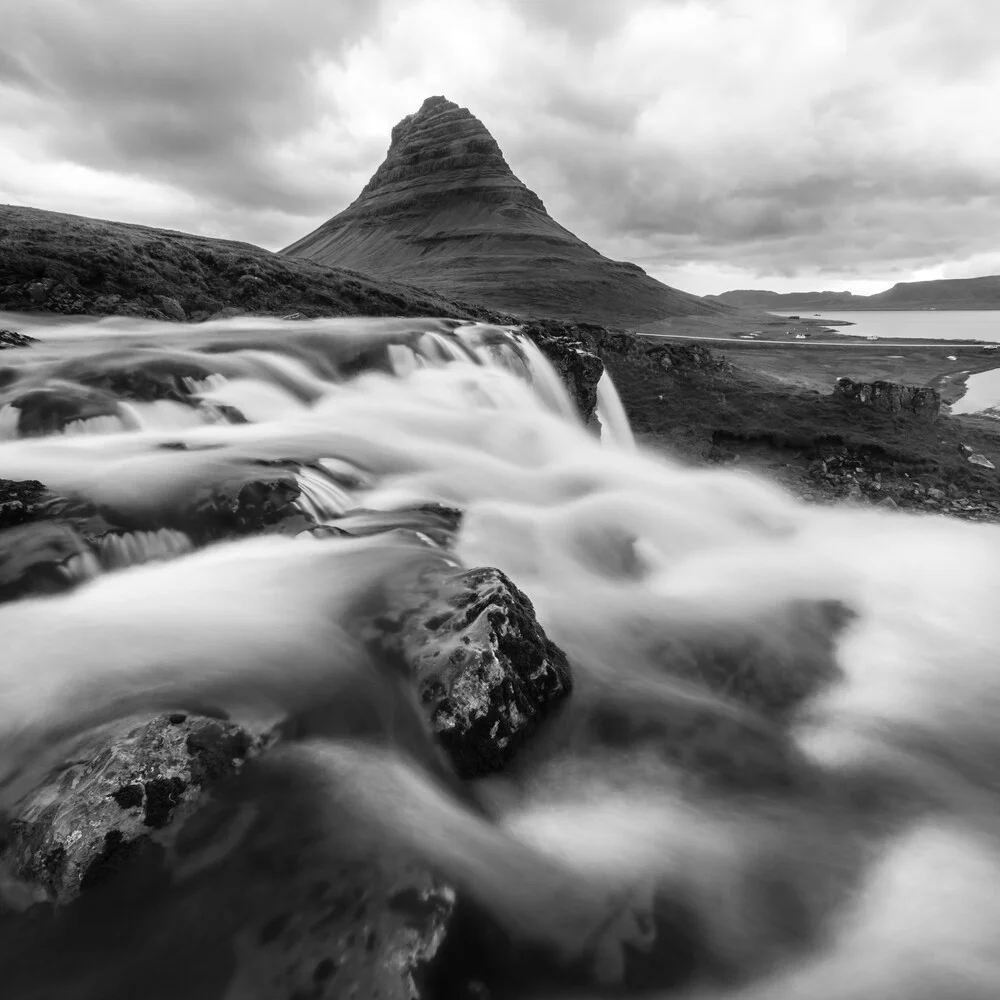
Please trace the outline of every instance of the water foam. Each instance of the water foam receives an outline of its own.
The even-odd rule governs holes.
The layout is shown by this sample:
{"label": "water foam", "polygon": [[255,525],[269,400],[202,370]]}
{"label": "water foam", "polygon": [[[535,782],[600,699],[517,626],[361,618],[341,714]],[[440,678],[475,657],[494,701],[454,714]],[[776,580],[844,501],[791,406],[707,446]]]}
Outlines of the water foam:
{"label": "water foam", "polygon": [[[10,780],[5,801],[24,787],[25,761],[52,759],[50,741],[126,710],[157,709],[210,697],[282,710],[316,697],[339,658],[355,670],[363,661],[350,636],[355,590],[370,590],[436,552],[409,550],[393,538],[252,539],[192,553],[190,537],[165,526],[207,490],[279,474],[295,477],[299,509],[314,522],[371,529],[378,517],[433,502],[459,507],[464,516],[450,547],[462,565],[498,565],[529,595],[548,634],[571,658],[577,679],[564,742],[540,751],[483,815],[469,811],[404,760],[334,743],[289,751],[351,816],[397,846],[418,852],[511,928],[552,947],[567,960],[594,959],[593,982],[616,982],[622,962],[604,953],[612,915],[649,919],[655,893],[672,894],[691,914],[707,949],[733,982],[763,981],[734,996],[843,997],[893,994],[900,982],[922,997],[906,956],[921,955],[921,977],[941,984],[932,948],[946,943],[948,975],[970,975],[970,996],[993,996],[1000,974],[976,915],[986,899],[1000,898],[1000,843],[994,823],[1000,759],[1000,621],[993,612],[1000,589],[1000,534],[995,527],[878,511],[808,507],[744,472],[694,469],[635,445],[610,378],[598,387],[602,440],[583,427],[558,376],[534,345],[503,328],[446,321],[326,321],[286,324],[255,320],[176,328],[160,356],[198,361],[211,374],[188,385],[189,402],[122,404],[132,424],[0,442],[0,478],[34,479],[114,515],[161,525],[101,543],[96,577],[66,596],[18,602],[0,611],[5,647],[0,683],[0,756]],[[692,780],[690,757],[666,759],[648,745],[692,726],[695,718],[778,742],[790,774],[785,791],[729,798]],[[16,352],[23,379],[45,385],[57,369],[52,339],[40,353]],[[205,422],[202,401],[235,406],[250,423]],[[74,337],[126,339],[120,324],[74,332]],[[596,738],[609,712],[627,736]],[[782,924],[783,891],[798,916]],[[82,381],[87,375],[86,354],[74,361]],[[806,945],[829,941],[811,960]],[[913,913],[933,904],[944,916]],[[12,438],[9,406],[0,419]],[[259,339],[281,329],[269,349]]]}

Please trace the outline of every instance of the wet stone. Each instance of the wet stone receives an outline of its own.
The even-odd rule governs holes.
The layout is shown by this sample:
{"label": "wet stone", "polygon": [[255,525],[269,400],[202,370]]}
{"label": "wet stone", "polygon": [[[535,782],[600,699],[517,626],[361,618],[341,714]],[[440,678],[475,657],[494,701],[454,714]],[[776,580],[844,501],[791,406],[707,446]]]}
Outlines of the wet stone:
{"label": "wet stone", "polygon": [[458,773],[465,777],[488,773],[503,766],[540,721],[571,692],[571,675],[565,655],[547,636],[537,620],[531,602],[500,570],[479,567],[465,572],[439,574],[418,602],[399,613],[395,621],[376,623],[396,646],[411,671],[423,709]]}
{"label": "wet stone", "polygon": [[74,898],[84,889],[91,869],[113,867],[116,861],[129,861],[147,844],[150,834],[167,826],[176,816],[194,809],[208,780],[237,772],[252,743],[248,734],[235,725],[191,716],[178,725],[165,717],[138,724],[134,720],[98,729],[74,749],[72,763],[55,772],[20,804],[10,822],[10,834],[0,862],[13,879],[36,886],[41,898],[61,904]]}

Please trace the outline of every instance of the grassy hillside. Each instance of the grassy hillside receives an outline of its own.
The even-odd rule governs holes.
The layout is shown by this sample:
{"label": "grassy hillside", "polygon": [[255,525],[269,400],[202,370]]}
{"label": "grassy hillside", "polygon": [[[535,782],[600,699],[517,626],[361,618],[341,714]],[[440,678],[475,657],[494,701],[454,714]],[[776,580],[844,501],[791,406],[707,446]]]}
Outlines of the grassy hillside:
{"label": "grassy hillside", "polygon": [[124,223],[110,222],[16,206],[0,206],[0,310],[21,311],[37,309],[70,314],[123,315],[198,321],[228,311],[265,314],[299,313],[305,316],[374,315],[444,315],[488,319],[501,318],[494,310],[449,299],[418,287],[388,280],[375,280],[352,271],[276,254],[252,245]]}

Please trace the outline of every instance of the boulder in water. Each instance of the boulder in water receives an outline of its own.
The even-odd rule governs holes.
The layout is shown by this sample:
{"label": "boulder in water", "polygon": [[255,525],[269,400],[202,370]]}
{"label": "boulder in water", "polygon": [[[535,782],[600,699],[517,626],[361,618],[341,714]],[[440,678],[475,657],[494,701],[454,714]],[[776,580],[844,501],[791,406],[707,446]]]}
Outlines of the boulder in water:
{"label": "boulder in water", "polygon": [[551,709],[571,692],[571,675],[565,655],[547,636],[537,620],[531,602],[499,569],[479,568],[440,576],[417,605],[401,612],[395,622],[380,622],[411,669],[419,697],[434,730],[460,775],[467,777],[488,773],[505,765],[518,746]]}
{"label": "boulder in water", "polygon": [[237,477],[204,490],[183,513],[175,527],[185,532],[198,544],[261,533],[281,533],[293,535],[313,527],[315,522],[296,503],[300,493],[300,488],[291,471],[275,468],[269,476],[263,469],[260,480]]}
{"label": "boulder in water", "polygon": [[18,437],[34,437],[66,432],[79,422],[104,418],[109,425],[118,430],[121,426],[118,416],[119,407],[114,397],[98,389],[63,381],[53,384],[9,393],[4,402],[12,408],[10,412],[17,411],[16,429]]}
{"label": "boulder in water", "polygon": [[0,532],[0,603],[31,596],[58,593],[71,589],[75,584],[98,569],[99,565],[90,546],[84,538],[67,523],[55,521],[24,524]]}
{"label": "boulder in water", "polygon": [[154,519],[141,519],[55,494],[39,482],[0,480],[0,602],[66,590],[102,569],[113,569],[179,554],[203,544],[261,533],[296,534],[315,525],[296,503],[300,490],[291,472],[274,469],[269,474],[262,468],[260,480],[238,476],[197,493],[184,509],[177,511],[166,526]]}
{"label": "boulder in water", "polygon": [[0,329],[0,350],[11,348],[26,347],[37,342],[37,338],[22,334],[16,331],[8,329]]}
{"label": "boulder in water", "polygon": [[51,492],[41,483],[33,480],[15,481],[0,479],[0,603],[32,595],[53,593],[68,589],[85,577],[89,565],[97,565],[96,555],[102,538],[116,530],[94,506],[81,501],[69,500]]}
{"label": "boulder in water", "polygon": [[[270,768],[266,800],[254,800],[255,786],[234,775],[258,745],[244,729],[211,719],[175,716],[101,730],[75,760],[27,799],[12,823],[0,861],[0,930],[5,946],[0,952],[0,975],[12,996],[72,996],[78,1000],[174,1000],[179,996],[281,1000],[303,996],[321,1000],[352,996],[412,1000],[420,996],[420,970],[439,949],[455,895],[407,858],[383,857],[361,844],[342,843],[309,783],[293,770]],[[108,940],[116,941],[116,959],[107,961]]]}
{"label": "boulder in water", "polygon": [[31,888],[36,901],[66,903],[139,854],[155,832],[167,826],[178,810],[190,809],[206,785],[236,771],[252,744],[251,736],[239,727],[212,719],[173,715],[138,724],[134,721],[98,729],[73,750],[73,760],[22,801],[10,824],[3,860],[6,877]]}

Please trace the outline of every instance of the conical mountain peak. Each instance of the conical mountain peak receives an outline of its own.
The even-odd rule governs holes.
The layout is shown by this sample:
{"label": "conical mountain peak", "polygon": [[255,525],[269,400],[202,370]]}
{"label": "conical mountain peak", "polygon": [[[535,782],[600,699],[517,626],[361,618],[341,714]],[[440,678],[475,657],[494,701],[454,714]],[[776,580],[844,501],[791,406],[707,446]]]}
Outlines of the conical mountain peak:
{"label": "conical mountain peak", "polygon": [[393,209],[410,208],[419,210],[439,201],[442,196],[467,198],[495,203],[508,201],[545,213],[540,199],[515,177],[498,144],[482,122],[468,110],[440,95],[426,98],[417,113],[406,116],[392,129],[390,146],[385,159],[350,208],[380,216]]}
{"label": "conical mountain peak", "polygon": [[725,311],[726,307],[680,292],[652,279],[636,265],[608,260],[550,217],[541,199],[514,174],[494,136],[469,110],[439,95],[426,98],[417,111],[405,117],[393,128],[387,155],[352,205],[282,252],[332,265],[420,285],[462,301],[476,301],[507,312],[596,322],[621,328],[674,316]]}

